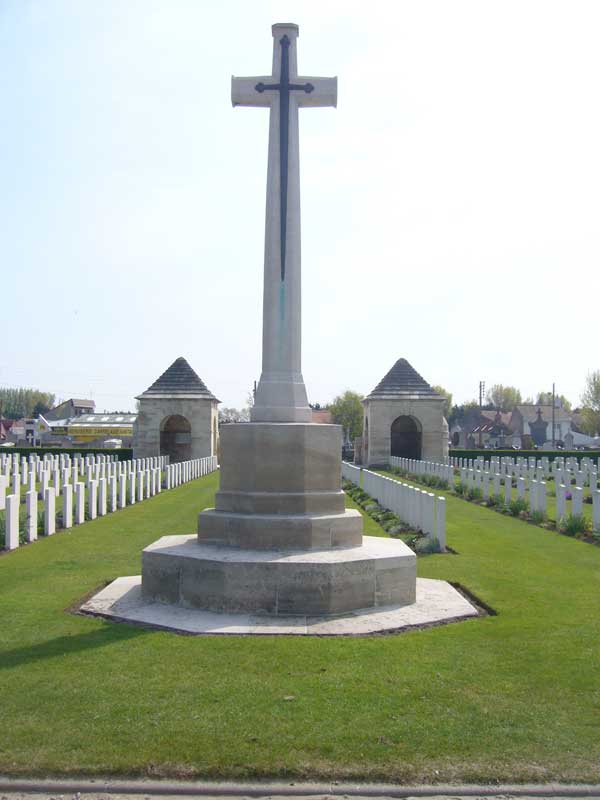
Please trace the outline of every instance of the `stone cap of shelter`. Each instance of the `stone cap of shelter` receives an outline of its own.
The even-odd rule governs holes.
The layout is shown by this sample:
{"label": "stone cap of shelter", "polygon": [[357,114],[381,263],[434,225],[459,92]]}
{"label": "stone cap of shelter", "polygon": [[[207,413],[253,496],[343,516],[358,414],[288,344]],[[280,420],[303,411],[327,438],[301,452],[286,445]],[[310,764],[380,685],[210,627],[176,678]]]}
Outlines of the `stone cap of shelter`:
{"label": "stone cap of shelter", "polygon": [[406,359],[400,358],[369,395],[365,399],[383,399],[397,397],[405,397],[442,399],[423,378],[410,364]]}
{"label": "stone cap of shelter", "polygon": [[201,398],[219,402],[192,368],[184,357],[178,357],[169,367],[149,388],[135,399],[150,398],[160,398],[173,397],[185,399]]}

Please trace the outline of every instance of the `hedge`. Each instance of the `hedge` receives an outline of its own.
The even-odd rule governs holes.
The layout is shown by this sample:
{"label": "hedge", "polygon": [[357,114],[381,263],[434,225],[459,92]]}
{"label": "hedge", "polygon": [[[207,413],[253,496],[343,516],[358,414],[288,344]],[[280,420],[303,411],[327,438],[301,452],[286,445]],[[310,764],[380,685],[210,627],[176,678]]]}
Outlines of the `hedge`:
{"label": "hedge", "polygon": [[502,457],[506,456],[514,458],[523,457],[534,457],[538,460],[546,456],[551,462],[557,457],[573,457],[579,460],[585,457],[590,458],[596,461],[600,458],[600,450],[556,450],[552,451],[548,450],[524,450],[504,449],[468,449],[450,448],[449,455],[452,457],[472,459],[482,456],[489,460],[492,456]]}
{"label": "hedge", "polygon": [[67,454],[71,456],[76,454],[84,456],[89,455],[116,455],[119,461],[125,461],[133,459],[133,452],[132,448],[122,448],[118,449],[100,448],[96,449],[80,448],[42,447],[23,447],[16,446],[12,447],[0,447],[0,453],[17,453],[24,456],[32,454],[36,454],[42,457],[45,455],[54,455]]}

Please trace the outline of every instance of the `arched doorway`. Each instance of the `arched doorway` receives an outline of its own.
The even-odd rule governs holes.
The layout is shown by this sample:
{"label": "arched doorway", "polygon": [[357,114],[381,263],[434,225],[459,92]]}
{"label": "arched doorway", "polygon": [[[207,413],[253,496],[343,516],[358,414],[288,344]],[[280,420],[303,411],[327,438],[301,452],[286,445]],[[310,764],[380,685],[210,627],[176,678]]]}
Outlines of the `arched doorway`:
{"label": "arched doorway", "polygon": [[176,414],[166,417],[162,422],[160,428],[160,455],[169,455],[171,463],[183,461],[191,459],[191,426],[189,422],[185,417]]}
{"label": "arched doorway", "polygon": [[422,447],[422,437],[421,426],[414,418],[407,416],[400,416],[392,423],[391,430],[391,456],[415,459],[421,459]]}

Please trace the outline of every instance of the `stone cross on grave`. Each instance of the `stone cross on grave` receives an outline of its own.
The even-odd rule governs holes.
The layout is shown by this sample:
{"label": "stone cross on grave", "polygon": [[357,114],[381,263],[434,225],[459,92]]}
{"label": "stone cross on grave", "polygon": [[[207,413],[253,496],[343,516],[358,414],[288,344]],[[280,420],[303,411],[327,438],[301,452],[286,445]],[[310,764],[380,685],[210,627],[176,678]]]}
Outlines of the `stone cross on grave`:
{"label": "stone cross on grave", "polygon": [[337,78],[298,77],[296,51],[298,26],[291,24],[276,24],[271,28],[274,39],[272,75],[232,79],[232,105],[261,106],[270,108],[267,185],[263,311],[262,373],[257,389],[252,415],[253,422],[311,422],[311,415],[301,371],[301,258],[298,107],[307,106],[335,106],[337,99]]}

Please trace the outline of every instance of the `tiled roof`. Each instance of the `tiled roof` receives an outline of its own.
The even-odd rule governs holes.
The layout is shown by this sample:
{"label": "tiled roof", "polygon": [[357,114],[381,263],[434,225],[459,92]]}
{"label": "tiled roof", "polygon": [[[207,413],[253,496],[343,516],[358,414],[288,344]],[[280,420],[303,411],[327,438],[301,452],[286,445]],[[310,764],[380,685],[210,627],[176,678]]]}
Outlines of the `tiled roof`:
{"label": "tiled roof", "polygon": [[[551,421],[552,417],[552,405],[526,404],[520,404],[515,406],[515,410],[519,411],[527,422],[536,419],[538,408],[541,412],[542,420]],[[555,410],[555,419],[571,418],[571,412],[568,412],[558,406]]]}
{"label": "tiled roof", "polygon": [[370,394],[368,398],[377,397],[383,397],[403,395],[417,395],[427,397],[440,397],[413,367],[409,363],[406,359],[400,358]]}
{"label": "tiled roof", "polygon": [[311,422],[318,424],[331,424],[333,423],[331,411],[327,410],[314,410],[313,408],[312,413]]}
{"label": "tiled roof", "polygon": [[171,365],[141,396],[150,395],[196,395],[212,399],[216,399],[203,382],[183,357],[178,357]]}

